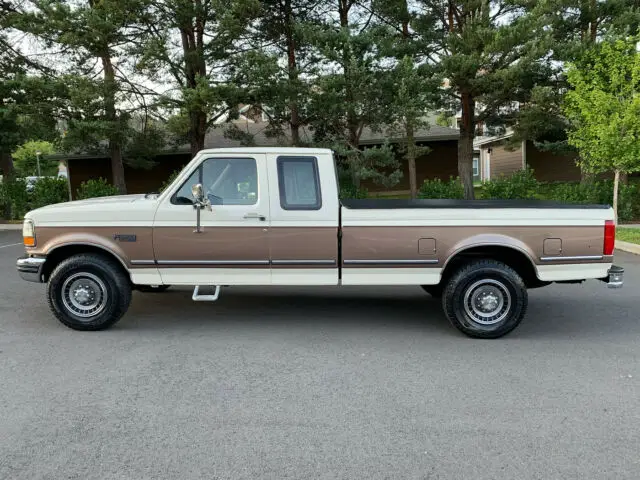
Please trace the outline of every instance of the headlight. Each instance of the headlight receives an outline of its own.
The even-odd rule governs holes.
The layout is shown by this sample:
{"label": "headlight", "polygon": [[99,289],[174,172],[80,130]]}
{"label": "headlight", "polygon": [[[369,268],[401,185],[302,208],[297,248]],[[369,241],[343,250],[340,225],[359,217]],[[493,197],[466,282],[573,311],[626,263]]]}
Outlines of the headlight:
{"label": "headlight", "polygon": [[35,228],[34,224],[32,220],[25,220],[23,224],[23,242],[25,246],[29,247],[33,247],[36,245]]}

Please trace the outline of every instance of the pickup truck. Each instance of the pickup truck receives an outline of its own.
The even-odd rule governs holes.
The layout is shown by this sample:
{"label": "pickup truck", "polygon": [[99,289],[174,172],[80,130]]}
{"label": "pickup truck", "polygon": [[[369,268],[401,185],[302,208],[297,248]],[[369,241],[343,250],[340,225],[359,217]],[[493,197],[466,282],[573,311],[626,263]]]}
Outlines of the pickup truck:
{"label": "pickup truck", "polygon": [[[441,301],[446,318],[463,333],[474,338],[498,338],[512,331],[526,315],[528,290],[556,283],[577,283],[595,278],[614,288],[622,287],[624,270],[613,264],[615,226],[613,210],[607,205],[570,205],[543,201],[379,200],[340,200],[335,159],[332,150],[315,148],[253,148],[209,149],[199,152],[161,193],[107,197],[56,204],[30,211],[25,217],[23,229],[25,255],[17,260],[17,269],[23,280],[46,283],[50,310],[64,325],[77,330],[102,330],[116,323],[127,311],[134,291],[161,292],[173,285],[193,286],[194,301],[217,301],[222,286],[309,285],[418,286]],[[210,294],[201,294],[200,287],[209,287]]]}

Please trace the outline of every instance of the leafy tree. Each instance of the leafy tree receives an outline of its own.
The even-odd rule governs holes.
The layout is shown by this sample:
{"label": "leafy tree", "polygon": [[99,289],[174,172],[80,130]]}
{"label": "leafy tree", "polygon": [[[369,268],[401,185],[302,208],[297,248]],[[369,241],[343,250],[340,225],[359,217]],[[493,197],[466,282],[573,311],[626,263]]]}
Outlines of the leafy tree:
{"label": "leafy tree", "polygon": [[571,65],[568,72],[568,81],[572,88],[567,94],[564,110],[571,122],[572,127],[568,134],[570,144],[580,151],[580,166],[591,173],[614,172],[614,184],[613,207],[617,217],[619,179],[621,173],[628,173],[640,171],[640,83],[640,55],[637,50],[638,38],[634,36],[623,40],[606,41],[584,54],[579,66]]}
{"label": "leafy tree", "polygon": [[[545,81],[534,87],[530,100],[522,106],[517,123],[514,127],[515,134],[511,139],[512,143],[517,144],[526,139],[534,142],[538,148],[560,154],[577,153],[575,148],[568,142],[567,131],[570,127],[568,120],[564,114],[562,106],[564,94],[569,87],[566,76],[565,66],[566,62],[578,63],[585,52],[594,47],[604,36],[633,34],[638,32],[640,13],[640,3],[636,0],[551,0],[539,6],[539,11],[543,15],[552,39],[549,55],[556,63],[555,71]],[[583,171],[583,180],[587,180],[589,176],[588,172]]]}
{"label": "leafy tree", "polygon": [[13,153],[14,165],[21,176],[28,176],[37,175],[38,169],[38,162],[40,167],[40,175],[45,176],[53,176],[57,174],[58,166],[58,162],[49,160],[44,157],[55,152],[54,146],[51,142],[43,141],[29,141],[18,147]]}
{"label": "leafy tree", "polygon": [[473,143],[478,124],[499,128],[515,123],[517,118],[517,105],[528,101],[532,87],[549,76],[549,69],[539,60],[547,54],[549,46],[542,16],[535,8],[529,8],[531,2],[507,0],[463,0],[459,1],[421,0],[417,2],[419,11],[415,24],[417,34],[430,38],[436,36],[427,54],[433,58],[441,76],[446,79],[443,105],[461,110],[460,135],[458,150],[458,165],[459,175],[464,184],[465,198],[473,198]]}

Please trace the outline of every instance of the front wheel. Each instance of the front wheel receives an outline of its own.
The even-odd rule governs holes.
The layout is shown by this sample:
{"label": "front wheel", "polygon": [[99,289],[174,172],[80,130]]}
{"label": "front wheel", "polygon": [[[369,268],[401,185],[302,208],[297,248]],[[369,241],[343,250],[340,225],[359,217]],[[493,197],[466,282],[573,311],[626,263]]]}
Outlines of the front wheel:
{"label": "front wheel", "polygon": [[131,286],[128,278],[117,263],[104,256],[92,254],[79,254],[71,257],[61,262],[54,270],[49,280],[47,291],[50,308],[59,321],[68,327],[77,330],[89,331],[106,329],[114,324],[127,312],[131,299]]}
{"label": "front wheel", "polygon": [[528,301],[527,289],[521,277],[509,266],[494,260],[482,260],[469,263],[460,268],[449,280],[444,290],[442,300],[444,312],[453,325],[468,336],[475,338],[499,338],[509,333],[519,325],[526,312]]}

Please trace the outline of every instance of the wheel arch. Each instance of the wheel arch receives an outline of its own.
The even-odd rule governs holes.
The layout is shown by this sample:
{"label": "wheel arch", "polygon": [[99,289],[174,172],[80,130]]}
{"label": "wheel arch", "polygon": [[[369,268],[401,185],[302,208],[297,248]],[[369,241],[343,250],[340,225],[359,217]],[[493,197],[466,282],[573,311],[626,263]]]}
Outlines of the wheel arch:
{"label": "wheel arch", "polygon": [[505,242],[487,241],[468,243],[457,248],[453,252],[447,259],[443,266],[442,278],[441,282],[446,282],[451,275],[459,268],[463,265],[473,260],[482,259],[491,259],[502,262],[517,272],[522,278],[527,288],[535,288],[544,286],[550,283],[541,281],[538,277],[536,267],[532,257],[532,253],[525,245],[519,245],[520,242],[510,239],[510,242]]}
{"label": "wheel arch", "polygon": [[131,281],[131,276],[127,264],[119,255],[103,245],[83,242],[70,242],[62,244],[56,246],[47,253],[47,260],[44,265],[43,272],[44,281],[46,282],[56,267],[63,261],[72,256],[80,254],[96,254],[113,260]]}

